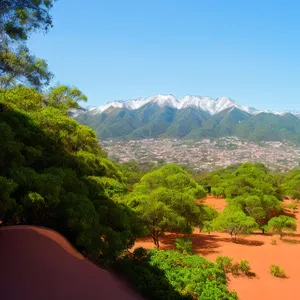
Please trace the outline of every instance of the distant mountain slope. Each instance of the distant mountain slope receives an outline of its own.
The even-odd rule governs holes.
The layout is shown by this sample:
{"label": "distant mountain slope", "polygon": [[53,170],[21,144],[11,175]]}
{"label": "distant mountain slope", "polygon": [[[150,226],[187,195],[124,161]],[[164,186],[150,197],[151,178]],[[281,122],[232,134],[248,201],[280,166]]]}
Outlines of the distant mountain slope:
{"label": "distant mountain slope", "polygon": [[173,95],[158,95],[147,98],[140,98],[136,100],[110,102],[100,107],[93,107],[84,110],[71,112],[78,121],[95,129],[98,135],[99,139],[132,139],[155,138],[164,137],[192,139],[210,138],[228,136],[236,136],[254,141],[260,141],[267,140],[300,142],[300,121],[298,112],[288,113],[283,112],[259,111],[254,108],[242,106],[238,104],[232,99],[225,97],[221,97],[214,100],[210,97],[192,96],[186,96],[180,99],[176,99]]}

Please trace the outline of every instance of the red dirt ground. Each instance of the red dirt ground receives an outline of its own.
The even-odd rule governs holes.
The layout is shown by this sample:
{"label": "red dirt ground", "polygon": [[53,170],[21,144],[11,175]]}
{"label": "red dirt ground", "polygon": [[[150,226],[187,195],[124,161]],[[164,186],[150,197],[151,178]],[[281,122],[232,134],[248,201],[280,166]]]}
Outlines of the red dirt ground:
{"label": "red dirt ground", "polygon": [[73,248],[67,240],[56,232],[43,228],[24,226],[15,226],[1,228],[0,235],[0,299],[7,300],[17,300],[22,299],[27,300],[42,300],[65,299],[79,300],[86,299],[107,299],[111,300],[122,299],[130,300],[142,298],[126,284],[114,275],[98,267],[87,260]]}
{"label": "red dirt ground", "polygon": [[[257,233],[240,238],[238,245],[232,242],[230,236],[222,233],[201,233],[197,230],[189,236],[193,240],[194,252],[199,254],[214,262],[218,255],[233,257],[236,261],[243,259],[248,260],[252,271],[256,274],[256,278],[238,277],[228,276],[228,286],[231,291],[235,290],[240,300],[267,299],[277,300],[288,299],[300,299],[299,289],[300,275],[300,259],[298,258],[300,251],[300,219],[299,204],[295,214],[297,220],[298,232],[291,233],[280,240],[278,236],[270,236]],[[278,265],[284,268],[289,278],[285,279],[274,278],[269,272],[269,269],[272,264]],[[214,206],[217,210],[221,211],[227,204],[224,199],[217,199],[210,196],[206,199],[197,201]],[[161,240],[161,249],[167,249],[174,248],[174,242],[176,237],[181,236],[174,234],[166,234]],[[139,239],[135,247],[155,248],[150,238]],[[276,240],[278,245],[271,245],[272,240]],[[292,200],[285,200],[283,204],[289,203]]]}

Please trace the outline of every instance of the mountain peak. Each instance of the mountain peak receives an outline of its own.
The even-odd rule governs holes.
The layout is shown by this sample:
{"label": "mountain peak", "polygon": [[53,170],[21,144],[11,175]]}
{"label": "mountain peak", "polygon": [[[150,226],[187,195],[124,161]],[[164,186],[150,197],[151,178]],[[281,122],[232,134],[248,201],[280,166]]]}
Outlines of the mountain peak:
{"label": "mountain peak", "polygon": [[242,110],[248,112],[257,110],[251,108],[245,107],[239,105],[232,99],[228,97],[224,96],[214,99],[208,96],[194,96],[189,94],[181,98],[177,98],[172,94],[159,94],[146,98],[141,98],[124,101],[112,101],[108,102],[104,105],[99,107],[93,107],[87,110],[92,114],[99,114],[112,107],[117,108],[123,108],[131,110],[135,110],[140,108],[149,103],[155,104],[161,107],[168,106],[177,109],[181,109],[191,107],[200,109],[212,115],[216,114],[224,110],[231,109],[235,107]]}
{"label": "mountain peak", "polygon": [[[236,101],[229,97],[225,96],[221,96],[214,99],[208,96],[195,96],[188,94],[181,98],[177,98],[173,94],[169,93],[170,94],[159,94],[144,98],[131,99],[126,101],[119,100],[115,101],[110,101],[103,105],[98,107],[90,107],[86,109],[89,113],[95,115],[100,114],[110,108],[118,108],[123,109],[136,110],[148,104],[154,104],[160,107],[169,107],[177,109],[183,109],[191,107],[199,109],[208,113],[211,115],[214,115],[226,110],[231,110],[236,108],[245,112],[249,114],[255,115],[263,112],[267,113],[271,113],[275,114],[282,115],[286,113],[290,113],[295,115],[299,117],[300,113],[293,111],[289,111],[281,112],[265,110],[258,110],[252,107],[245,106],[239,105]],[[81,111],[76,114],[82,113]]]}

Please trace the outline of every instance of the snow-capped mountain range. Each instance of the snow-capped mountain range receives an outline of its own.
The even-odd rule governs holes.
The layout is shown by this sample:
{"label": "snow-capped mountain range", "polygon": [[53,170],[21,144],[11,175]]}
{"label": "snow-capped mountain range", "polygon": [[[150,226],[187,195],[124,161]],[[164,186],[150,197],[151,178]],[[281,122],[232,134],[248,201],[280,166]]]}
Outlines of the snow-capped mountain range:
{"label": "snow-capped mountain range", "polygon": [[232,99],[227,97],[219,97],[215,99],[209,97],[188,95],[180,98],[170,95],[157,95],[146,98],[139,98],[135,100],[109,102],[103,106],[74,110],[70,113],[77,121],[94,129],[100,140],[113,139],[124,139],[128,140],[154,138],[181,138],[193,140],[205,138],[213,138],[227,136],[235,136],[253,141],[288,141],[300,143],[300,112],[290,111],[282,112],[262,110],[240,105]]}
{"label": "snow-capped mountain range", "polygon": [[[219,97],[216,99],[206,96],[197,96],[187,95],[182,98],[176,98],[173,94],[166,95],[162,95],[160,94],[145,98],[140,98],[131,100],[123,101],[111,101],[102,106],[94,107],[89,107],[84,111],[91,115],[95,115],[100,114],[111,108],[123,108],[131,110],[135,110],[139,109],[145,105],[150,103],[158,105],[160,107],[166,106],[178,109],[182,109],[190,107],[198,108],[212,115],[217,114],[225,110],[236,108],[238,109],[254,115],[264,112],[267,113],[271,113],[279,115],[282,115],[286,113],[291,113],[295,115],[299,115],[300,113],[299,111],[286,111],[282,112],[265,110],[258,110],[252,107],[244,106],[239,105],[236,101],[228,97]],[[78,110],[75,115],[81,114]]]}

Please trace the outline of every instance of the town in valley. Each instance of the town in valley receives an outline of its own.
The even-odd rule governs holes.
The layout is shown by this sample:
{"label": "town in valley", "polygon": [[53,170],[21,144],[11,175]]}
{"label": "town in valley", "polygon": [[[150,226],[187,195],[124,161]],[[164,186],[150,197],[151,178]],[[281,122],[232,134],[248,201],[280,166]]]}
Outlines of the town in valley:
{"label": "town in valley", "polygon": [[240,139],[236,137],[222,137],[224,138],[195,140],[171,139],[149,139],[131,140],[127,141],[123,140],[107,140],[101,141],[101,144],[108,154],[111,159],[120,162],[126,162],[134,160],[144,163],[150,162],[157,163],[175,163],[183,165],[193,169],[198,172],[209,171],[234,164],[246,162],[259,162],[263,163],[271,169],[279,172],[289,170],[300,165],[300,148],[295,144],[286,142],[268,141],[257,143]]}

